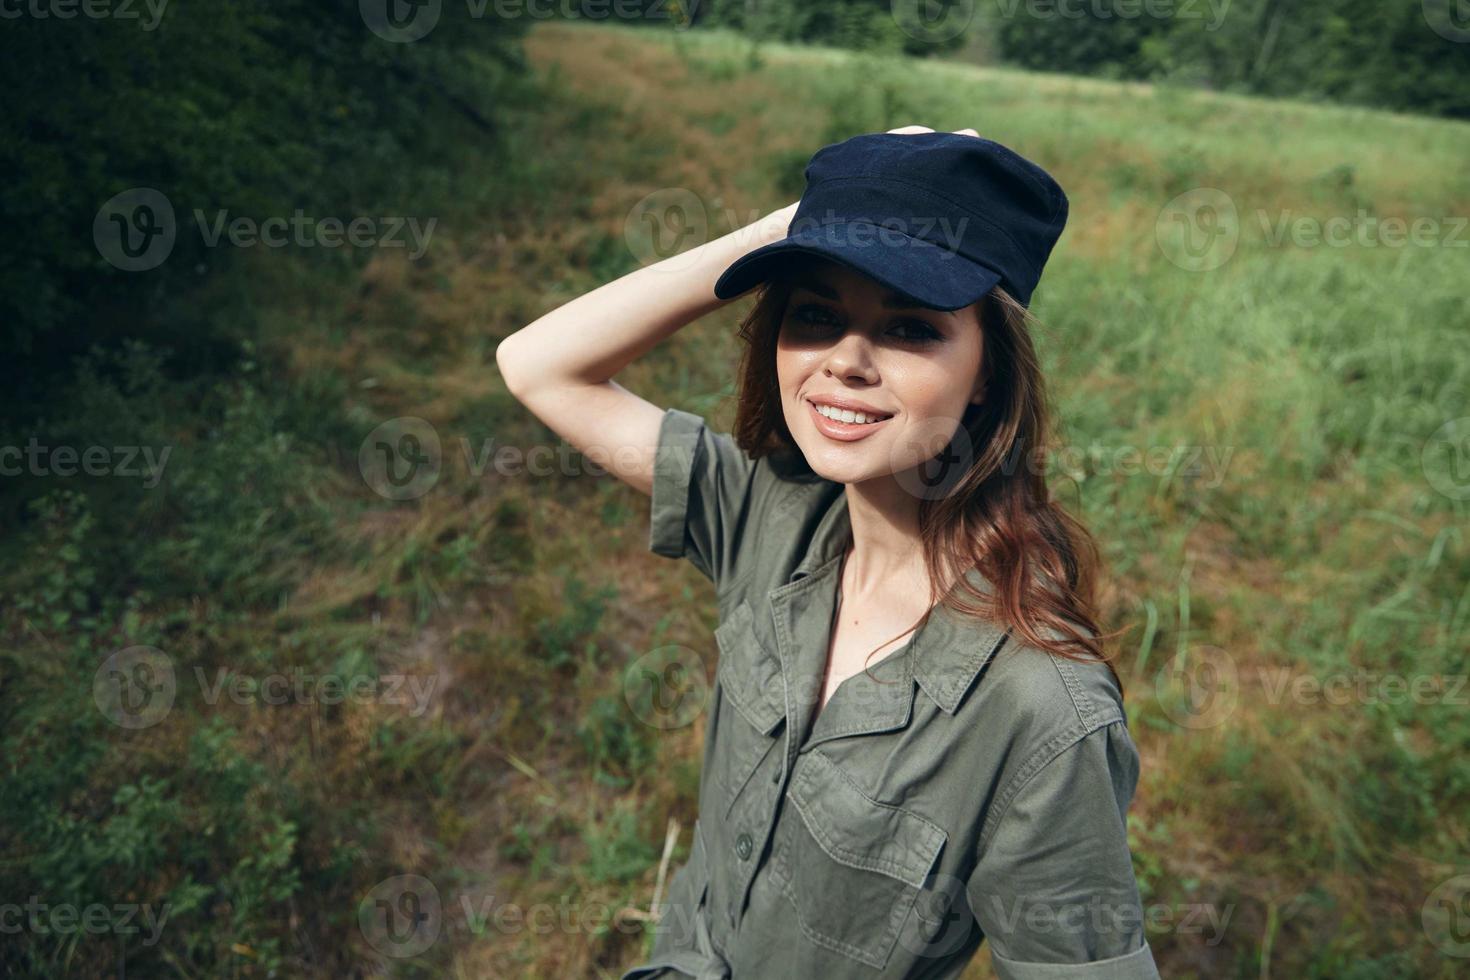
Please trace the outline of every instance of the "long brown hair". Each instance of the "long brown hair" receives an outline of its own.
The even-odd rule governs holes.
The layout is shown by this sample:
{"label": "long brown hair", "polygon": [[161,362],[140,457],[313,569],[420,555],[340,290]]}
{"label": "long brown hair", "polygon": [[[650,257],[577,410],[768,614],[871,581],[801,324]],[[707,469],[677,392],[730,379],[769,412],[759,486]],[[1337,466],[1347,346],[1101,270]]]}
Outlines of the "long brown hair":
{"label": "long brown hair", "polygon": [[[960,614],[1006,625],[1023,642],[1072,661],[1104,661],[1119,678],[1104,644],[1124,631],[1104,634],[1099,630],[1096,591],[1101,561],[1093,536],[1052,497],[1046,479],[1046,457],[1052,417],[1039,361],[1030,335],[1036,317],[998,286],[980,304],[986,396],[981,404],[968,406],[951,446],[967,437],[972,451],[959,454],[970,461],[937,499],[922,495],[918,525],[933,597]],[[801,459],[782,412],[776,367],[777,339],[791,289],[789,276],[777,275],[758,288],[755,306],[738,327],[744,342],[734,434],[737,444],[753,457],[777,453]],[[975,590],[962,574],[973,566],[995,587],[993,596]],[[954,580],[962,587],[942,594],[938,583]]]}

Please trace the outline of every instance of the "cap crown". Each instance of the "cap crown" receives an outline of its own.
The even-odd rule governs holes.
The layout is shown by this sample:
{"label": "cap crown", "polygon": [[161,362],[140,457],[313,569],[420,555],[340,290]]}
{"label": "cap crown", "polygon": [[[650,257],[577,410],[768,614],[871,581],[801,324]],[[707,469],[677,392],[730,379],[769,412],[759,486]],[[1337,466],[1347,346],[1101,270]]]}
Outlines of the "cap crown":
{"label": "cap crown", "polygon": [[1026,305],[1068,217],[1068,199],[1060,186],[1045,170],[996,141],[953,133],[892,134],[862,134],[818,149],[805,168],[806,188],[791,224],[867,218],[880,224],[895,217],[904,233],[955,250],[998,274],[1003,287]]}

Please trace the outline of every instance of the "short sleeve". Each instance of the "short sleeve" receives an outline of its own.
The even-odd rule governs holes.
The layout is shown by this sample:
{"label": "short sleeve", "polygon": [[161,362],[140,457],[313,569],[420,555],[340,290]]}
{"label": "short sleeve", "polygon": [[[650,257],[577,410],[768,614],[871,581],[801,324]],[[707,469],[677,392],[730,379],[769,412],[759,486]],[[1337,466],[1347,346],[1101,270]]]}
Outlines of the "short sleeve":
{"label": "short sleeve", "polygon": [[995,974],[1002,980],[1155,980],[1159,975],[1144,935],[1142,911],[1127,839],[1126,814],[1138,780],[1138,755],[1123,720],[1093,729],[1027,776],[1004,806],[994,831],[990,831],[965,889],[975,918],[989,940]]}
{"label": "short sleeve", "polygon": [[661,421],[655,460],[650,515],[650,551],[671,558],[687,557],[700,572],[719,585],[734,572],[740,538],[752,519],[758,463],[737,446],[731,435],[711,431],[702,418],[690,412],[669,408]]}

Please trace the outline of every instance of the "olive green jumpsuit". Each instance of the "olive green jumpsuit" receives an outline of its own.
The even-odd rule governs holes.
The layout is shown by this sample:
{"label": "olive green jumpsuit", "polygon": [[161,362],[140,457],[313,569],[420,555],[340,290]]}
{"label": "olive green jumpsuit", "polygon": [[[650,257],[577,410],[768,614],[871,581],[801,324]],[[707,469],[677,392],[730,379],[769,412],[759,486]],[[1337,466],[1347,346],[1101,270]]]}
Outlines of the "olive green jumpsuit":
{"label": "olive green jumpsuit", "polygon": [[[818,714],[842,556],[851,537],[844,486],[815,477],[793,453],[750,459],[728,434],[712,432],[698,415],[670,408],[661,421],[651,503],[651,551],[688,559],[716,585],[718,666],[705,721],[705,753],[690,858],[672,877],[649,961],[624,973],[621,980],[694,977],[698,980],[844,980],[848,978],[954,978],[987,938],[996,972],[1003,980],[1156,979],[1128,847],[1126,816],[1140,768],[1116,683],[1106,665],[1070,661],[1020,643],[1003,629],[937,608],[909,642],[844,680]],[[969,579],[986,590],[990,585],[972,568]]]}

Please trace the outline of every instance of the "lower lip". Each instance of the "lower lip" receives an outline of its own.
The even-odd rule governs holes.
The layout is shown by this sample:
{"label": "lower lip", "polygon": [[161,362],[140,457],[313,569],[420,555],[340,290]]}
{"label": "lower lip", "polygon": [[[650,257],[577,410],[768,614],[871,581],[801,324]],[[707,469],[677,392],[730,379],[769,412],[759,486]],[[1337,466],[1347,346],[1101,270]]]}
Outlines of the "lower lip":
{"label": "lower lip", "polygon": [[866,423],[848,423],[831,419],[818,412],[814,404],[808,401],[807,405],[815,426],[824,435],[838,441],[851,442],[863,439],[871,435],[894,417],[892,415],[878,422]]}

